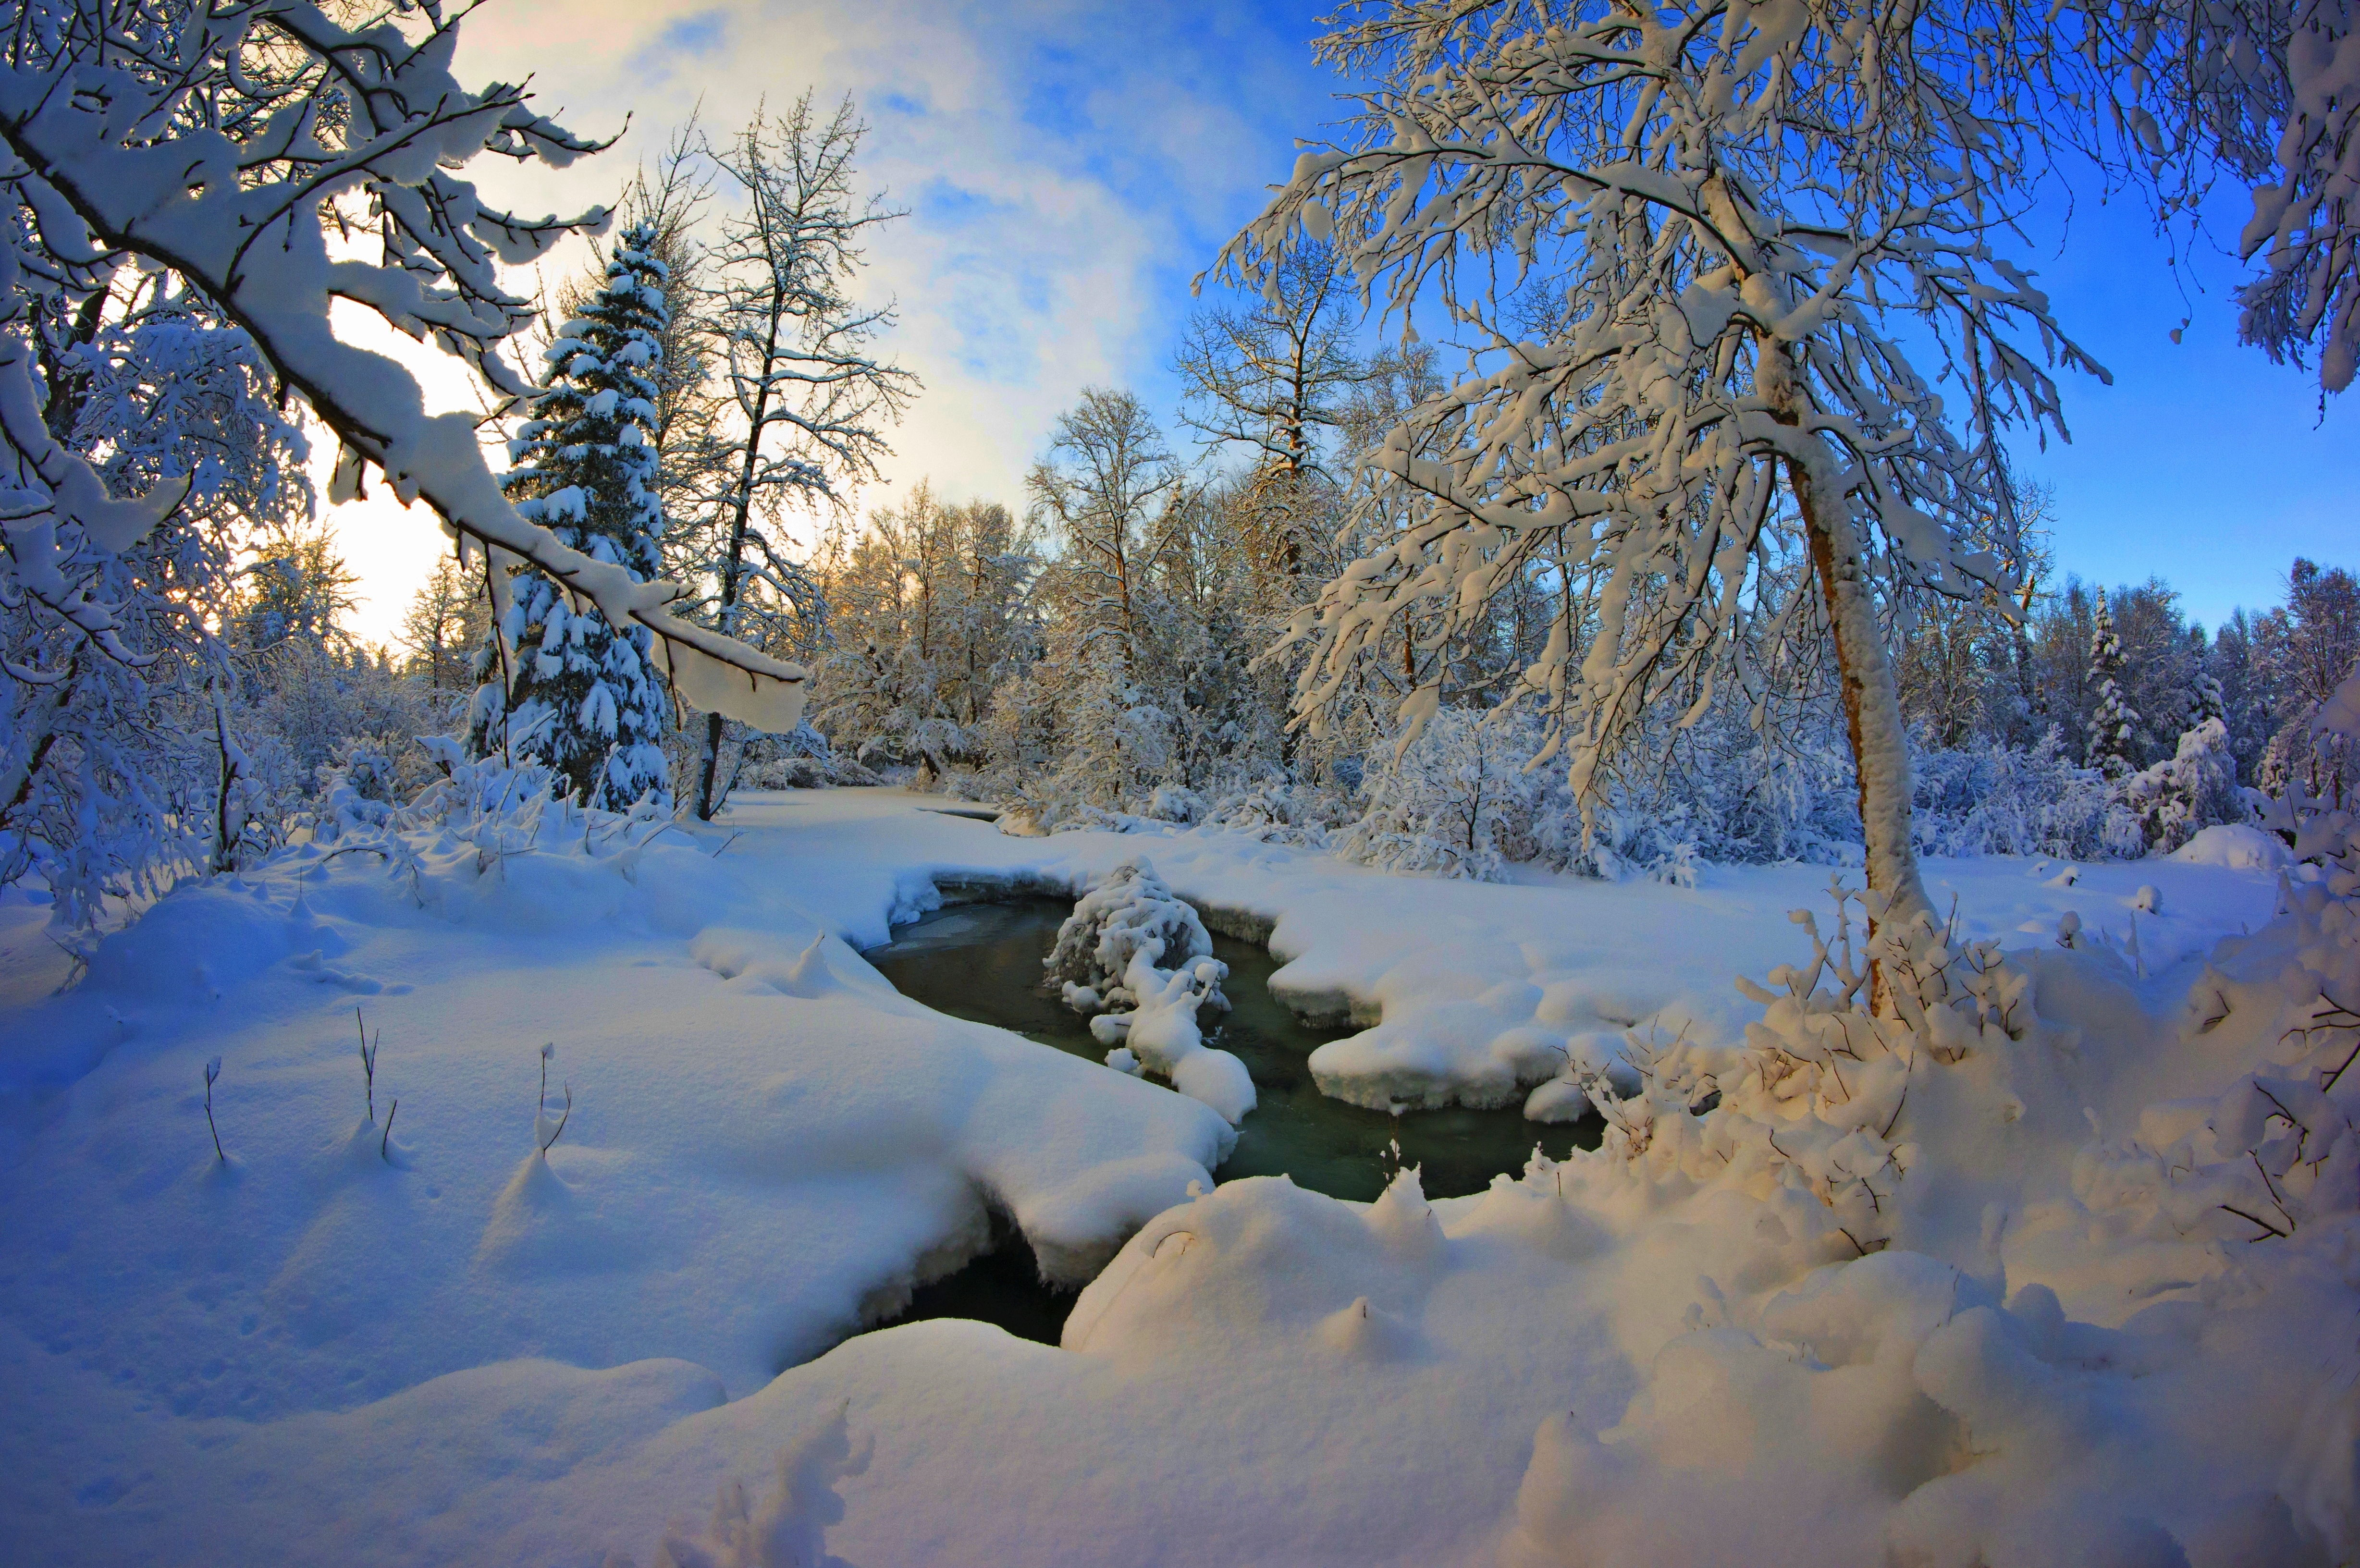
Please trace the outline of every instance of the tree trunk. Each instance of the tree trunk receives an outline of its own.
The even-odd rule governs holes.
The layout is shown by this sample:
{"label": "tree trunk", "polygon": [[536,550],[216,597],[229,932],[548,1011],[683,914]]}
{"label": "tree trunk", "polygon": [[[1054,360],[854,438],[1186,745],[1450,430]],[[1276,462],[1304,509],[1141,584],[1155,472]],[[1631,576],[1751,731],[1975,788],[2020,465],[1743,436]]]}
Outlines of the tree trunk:
{"label": "tree trunk", "polygon": [[[774,286],[768,330],[736,495],[730,537],[723,569],[716,625],[724,636],[735,637],[744,549],[771,385],[779,357],[780,323],[784,311],[783,298]],[[727,723],[720,713],[709,713],[699,786],[694,807],[698,821],[711,821],[722,803],[716,797],[718,764]]]}
{"label": "tree trunk", "polygon": [[[1840,691],[1855,766],[1869,889],[1885,897],[1887,915],[1905,921],[1929,908],[1914,852],[1910,765],[1896,678],[1881,634],[1862,555],[1860,533],[1830,473],[1834,454],[1797,443],[1784,450],[1789,483],[1802,519],[1837,658]],[[1809,400],[1790,345],[1764,343],[1756,382],[1776,421],[1799,430]],[[1881,1013],[1887,1005],[1880,971],[1871,980],[1873,1005]]]}
{"label": "tree trunk", "polygon": [[57,724],[70,703],[79,675],[81,654],[79,648],[70,659],[64,676],[27,704],[26,713],[20,716],[20,744],[27,744],[27,753],[20,765],[0,778],[0,793],[7,797],[0,806],[0,829],[24,839],[29,829],[14,825],[17,812],[31,800],[41,768],[57,738]]}
{"label": "tree trunk", "polygon": [[1789,457],[1787,467],[1833,638],[1848,737],[1853,754],[1866,852],[1866,874],[1869,889],[1885,895],[1889,915],[1904,920],[1929,908],[1913,848],[1910,764],[1896,681],[1876,619],[1873,594],[1866,580],[1857,531],[1840,496],[1828,494],[1808,464]]}

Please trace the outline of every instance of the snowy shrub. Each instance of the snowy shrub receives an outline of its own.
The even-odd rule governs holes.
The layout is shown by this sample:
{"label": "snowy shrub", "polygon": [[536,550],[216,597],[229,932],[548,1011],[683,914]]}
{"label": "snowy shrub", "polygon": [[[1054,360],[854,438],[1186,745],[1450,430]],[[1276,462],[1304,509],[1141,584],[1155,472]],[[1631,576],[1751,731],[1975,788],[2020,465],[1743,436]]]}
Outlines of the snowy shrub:
{"label": "snowy shrub", "polygon": [[1540,851],[1535,822],[1546,786],[1523,766],[1533,753],[1519,744],[1527,739],[1513,712],[1491,716],[1448,706],[1437,711],[1416,737],[1376,759],[1363,777],[1364,814],[1333,841],[1338,856],[1385,870],[1498,881],[1509,862],[1533,859]]}
{"label": "snowy shrub", "polygon": [[1282,779],[1267,779],[1218,796],[1205,817],[1205,825],[1225,832],[1242,833],[1262,841],[1306,847],[1321,847],[1328,842],[1329,831],[1343,810],[1343,804],[1333,793],[1287,782]]}
{"label": "snowy shrub", "polygon": [[[2265,798],[2259,823],[2291,839],[2296,857],[2318,866],[2319,877],[2297,887],[2282,880],[2278,918],[2254,936],[2224,942],[2190,995],[2182,1033],[2185,1040],[2219,1034],[2261,1040],[2271,1066],[2242,1077],[2221,1098],[2189,1114],[2143,1117],[2136,1138],[2089,1150],[2075,1175],[2088,1203],[2139,1209],[2159,1229],[2256,1240],[2288,1236],[2305,1220],[2360,1210],[2360,816],[2347,807],[2313,798],[2298,777],[2276,798]],[[2346,715],[2330,704],[2319,730],[2327,738],[2344,739],[2360,727],[2360,711]],[[2344,689],[2360,699],[2360,672]]]}
{"label": "snowy shrub", "polygon": [[1038,836],[1059,832],[1087,831],[1126,832],[1135,820],[1121,812],[1106,810],[1083,800],[1065,781],[1054,775],[1012,785],[1000,792],[1002,813],[998,824],[1001,832],[1011,836]]}
{"label": "snowy shrub", "polygon": [[759,738],[748,744],[740,767],[739,782],[753,788],[772,789],[881,786],[886,780],[866,765],[836,750],[823,734],[805,722],[786,736]]}
{"label": "snowy shrub", "polygon": [[2003,960],[1994,942],[1962,942],[1923,911],[1906,922],[1886,920],[1883,896],[1837,884],[1837,931],[1830,941],[1808,910],[1789,913],[1812,943],[1808,964],[1774,968],[1765,985],[1740,977],[1739,989],[1766,1009],[1735,1051],[1703,1051],[1681,1037],[1661,1046],[1632,1038],[1625,1048],[1638,1084],[1624,1094],[1610,1065],[1570,1069],[1567,1078],[1589,1096],[1608,1124],[1601,1157],[1646,1181],[1674,1184],[1724,1182],[1759,1196],[1786,1194],[1787,1224],[1809,1236],[1841,1237],[1842,1256],[1864,1256],[1890,1242],[1894,1189],[1918,1162],[1913,1128],[1905,1117],[1913,1080],[2022,1039],[2032,1020],[2029,975]]}
{"label": "snowy shrub", "polygon": [[1153,960],[1175,968],[1211,955],[1210,936],[1195,909],[1173,894],[1143,856],[1132,856],[1084,895],[1062,926],[1044,965],[1051,979],[1062,984],[1067,1004],[1086,1011],[1125,1005],[1120,985],[1133,955],[1153,946]]}
{"label": "snowy shrub", "polygon": [[2137,822],[2147,852],[2165,855],[2177,850],[2207,827],[2247,822],[2250,814],[2236,785],[2236,765],[2223,721],[2210,717],[2180,736],[2175,757],[2124,779],[2116,788],[2116,799]]}
{"label": "snowy shrub", "polygon": [[401,810],[389,815],[387,825],[395,831],[443,833],[495,853],[520,849],[534,842],[553,799],[554,773],[546,766],[529,760],[511,763],[499,757],[468,757],[462,744],[451,736],[431,736],[422,740],[443,773]]}
{"label": "snowy shrub", "polygon": [[1211,955],[1210,939],[1196,909],[1174,895],[1143,857],[1132,857],[1084,896],[1062,928],[1044,965],[1069,1007],[1098,1014],[1091,1022],[1092,1036],[1109,1049],[1109,1064],[1129,1072],[1138,1067],[1169,1079],[1177,1090],[1208,1105],[1234,1126],[1256,1105],[1254,1086],[1241,1062],[1229,1052],[1204,1047],[1197,1021],[1200,1007],[1229,1006],[1219,989],[1228,967]]}
{"label": "snowy shrub", "polygon": [[1849,765],[1835,746],[1770,746],[1738,715],[1721,713],[1662,739],[1663,767],[1597,776],[1586,822],[1564,769],[1544,759],[1546,732],[1536,715],[1519,710],[1472,711],[1444,707],[1406,749],[1381,748],[1360,781],[1364,812],[1334,837],[1337,854],[1382,868],[1496,881],[1511,864],[1532,863],[1611,880],[1643,877],[1692,887],[1703,864],[1790,861],[1847,866],[1859,860],[1858,814],[1852,805]]}
{"label": "snowy shrub", "polygon": [[1164,785],[1156,788],[1143,814],[1153,820],[1185,825],[1197,822],[1206,815],[1206,802],[1195,790],[1177,785]]}
{"label": "snowy shrub", "polygon": [[2045,855],[2084,861],[2114,853],[2139,854],[2145,845],[2135,822],[2114,810],[2112,793],[2100,771],[2076,765],[2065,754],[2061,734],[2052,726],[2027,752],[1994,741],[1959,749],[1919,750],[1912,762],[1914,830],[1919,854],[1944,855]]}

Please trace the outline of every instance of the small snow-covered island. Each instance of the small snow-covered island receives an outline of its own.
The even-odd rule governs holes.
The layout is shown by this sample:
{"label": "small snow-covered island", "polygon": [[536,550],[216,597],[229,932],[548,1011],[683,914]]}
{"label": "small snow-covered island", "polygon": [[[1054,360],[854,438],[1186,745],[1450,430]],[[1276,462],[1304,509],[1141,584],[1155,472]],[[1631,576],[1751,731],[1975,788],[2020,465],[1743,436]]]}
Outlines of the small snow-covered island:
{"label": "small snow-covered island", "polygon": [[0,1563],[11,1568],[2353,1568],[2360,1563],[2360,3],[2342,0],[1287,0],[985,6],[310,0],[7,0],[0,41]]}

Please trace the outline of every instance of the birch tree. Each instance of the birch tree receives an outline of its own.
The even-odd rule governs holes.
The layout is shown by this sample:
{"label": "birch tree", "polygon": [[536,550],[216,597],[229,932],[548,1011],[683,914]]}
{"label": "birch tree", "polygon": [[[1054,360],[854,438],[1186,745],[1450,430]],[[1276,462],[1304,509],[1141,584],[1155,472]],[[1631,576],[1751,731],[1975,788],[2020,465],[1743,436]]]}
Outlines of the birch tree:
{"label": "birch tree", "polygon": [[[891,305],[862,305],[851,293],[869,232],[901,215],[874,195],[864,201],[856,191],[854,163],[865,129],[848,98],[823,123],[806,93],[783,118],[760,113],[731,143],[707,150],[725,198],[736,201],[707,255],[700,313],[725,394],[726,433],[711,469],[721,487],[702,500],[684,563],[699,591],[688,608],[724,637],[809,654],[821,606],[812,580],[787,552],[778,526],[790,508],[840,505],[890,452],[884,433],[919,388],[915,376],[873,354],[873,343],[895,319]],[[706,712],[693,809],[708,820],[727,798],[727,713]]]}
{"label": "birch tree", "polygon": [[[1470,349],[1460,382],[1414,409],[1368,461],[1416,498],[1413,526],[1346,569],[1293,629],[1312,647],[1297,704],[1314,724],[1392,626],[1422,608],[1437,612],[1429,648],[1473,625],[1494,597],[1544,561],[1587,580],[1593,625],[1563,618],[1515,692],[1544,703],[1586,809],[1600,768],[1667,690],[1761,685],[1756,649],[1804,642],[1831,652],[1858,781],[1870,884],[1897,918],[1926,907],[1911,843],[1908,754],[1880,615],[1902,590],[2007,596],[2013,512],[1994,441],[2009,424],[2064,431],[2052,366],[2098,367],[2060,332],[2032,277],[1996,248],[2037,168],[2038,121],[2026,84],[1967,8],[1693,0],[1666,6],[1393,0],[1320,38],[1321,58],[1367,81],[1342,140],[1305,151],[1287,184],[1222,258],[1247,281],[1268,284],[1291,248],[1323,242],[1404,325],[1414,305],[1449,321]],[[1777,539],[1791,528],[1808,550],[1816,593],[1762,595]],[[1428,680],[1404,704],[1412,734],[1440,699]]]}

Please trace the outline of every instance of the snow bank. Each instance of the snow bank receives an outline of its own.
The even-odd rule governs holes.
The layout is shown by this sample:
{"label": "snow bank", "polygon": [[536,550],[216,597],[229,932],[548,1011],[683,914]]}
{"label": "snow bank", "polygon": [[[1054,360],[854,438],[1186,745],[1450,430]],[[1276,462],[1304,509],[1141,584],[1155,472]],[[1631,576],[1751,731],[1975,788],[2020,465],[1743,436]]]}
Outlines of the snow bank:
{"label": "snow bank", "polygon": [[[1613,1123],[1605,1149],[1428,1203],[1409,1173],[1368,1206],[1255,1178],[1186,1199],[1231,1133],[1189,1098],[893,997],[854,953],[954,881],[1083,889],[1139,850],[1137,834],[1016,841],[869,792],[745,803],[723,833],[630,847],[544,826],[541,847],[420,846],[415,883],[355,854],[174,894],[73,994],[16,1005],[0,1021],[9,1144],[0,1182],[0,1384],[22,1419],[0,1425],[0,1514],[38,1561],[326,1563],[760,1562],[772,1547],[852,1563],[2329,1563],[2357,1552],[2351,1324],[2360,1300],[2352,1140],[2303,1095],[2350,1048],[2360,953],[2347,877],[2278,891],[2267,875],[2201,865],[1981,866],[1943,942],[1999,942],[2014,1013],[1866,1081],[1839,1008],[1808,1003],[1805,877],[1764,871],[1683,888],[1401,883],[1249,840],[1184,833],[1156,842],[1156,862],[1192,899],[1270,919],[1298,985],[1428,1034],[1443,1073],[1544,1010]],[[1097,1272],[1056,1350],[961,1323],[921,1323],[808,1352],[979,1244],[996,1205],[1072,1278]],[[399,1098],[387,1159],[368,1145],[351,1014],[382,1029],[377,1120]],[[574,1109],[544,1163],[532,1138],[540,1046],[554,1039],[551,1095]],[[1772,1002],[1682,999],[1734,969],[1771,977]],[[219,1053],[224,1166],[203,1129],[202,1062]],[[2067,909],[2092,934],[2137,929],[2147,973],[2114,942],[2056,944]],[[1641,1092],[1615,1081],[1624,1027],[1640,1036]],[[1880,1228],[1848,1240],[1849,1202]]]}
{"label": "snow bank", "polygon": [[2187,864],[2220,866],[2242,870],[2277,871],[2291,862],[2284,843],[2275,834],[2247,824],[2218,824],[2202,829],[2169,856],[2172,860]]}
{"label": "snow bank", "polygon": [[[1210,1177],[1235,1135],[1204,1106],[1011,1035],[935,1015],[899,996],[843,942],[829,887],[805,881],[775,843],[614,836],[612,821],[558,821],[553,809],[537,841],[486,849],[441,827],[410,837],[399,864],[324,844],[285,856],[257,875],[182,887],[97,950],[85,985],[12,1010],[0,1026],[6,1179],[0,1186],[0,1312],[37,1343],[178,1417],[257,1420],[352,1406],[475,1367],[526,1356],[604,1367],[662,1356],[695,1363],[740,1395],[884,1312],[989,1243],[995,1214],[1013,1220],[1052,1278],[1076,1285],[1094,1274],[1131,1229]],[[377,1045],[374,1120],[366,1124],[355,1006]],[[212,1105],[227,1161],[217,1160],[206,1123],[202,1063],[220,1057]],[[893,898],[890,873],[868,888],[866,918],[880,926]],[[535,1128],[541,1048],[552,1044],[549,1123]],[[538,1151],[570,1090],[571,1119],[545,1158]]]}

